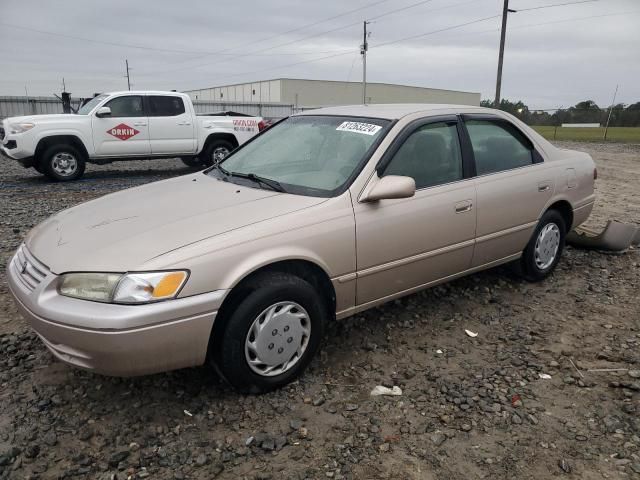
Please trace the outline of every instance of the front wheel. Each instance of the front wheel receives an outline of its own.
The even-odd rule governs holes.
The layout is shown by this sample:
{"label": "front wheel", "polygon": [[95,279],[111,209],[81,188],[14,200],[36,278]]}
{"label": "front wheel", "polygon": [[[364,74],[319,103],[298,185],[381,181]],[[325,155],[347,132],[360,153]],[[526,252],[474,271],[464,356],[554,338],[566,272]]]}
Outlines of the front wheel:
{"label": "front wheel", "polygon": [[522,273],[525,279],[535,282],[543,280],[551,274],[555,268],[562,254],[565,242],[566,230],[565,222],[563,217],[557,210],[549,210],[541,218],[527,246],[524,251],[520,261],[520,265]]}
{"label": "front wheel", "polygon": [[71,145],[62,144],[52,146],[47,149],[42,156],[40,162],[40,166],[44,174],[51,179],[57,181],[71,181],[80,178],[83,174],[86,166],[84,156],[78,149]]}
{"label": "front wheel", "polygon": [[251,281],[238,304],[228,317],[220,319],[224,326],[214,339],[214,358],[217,366],[227,381],[240,391],[247,393],[263,393],[286,385],[302,373],[319,347],[328,315],[324,300],[310,283],[298,277],[282,273],[269,273]]}

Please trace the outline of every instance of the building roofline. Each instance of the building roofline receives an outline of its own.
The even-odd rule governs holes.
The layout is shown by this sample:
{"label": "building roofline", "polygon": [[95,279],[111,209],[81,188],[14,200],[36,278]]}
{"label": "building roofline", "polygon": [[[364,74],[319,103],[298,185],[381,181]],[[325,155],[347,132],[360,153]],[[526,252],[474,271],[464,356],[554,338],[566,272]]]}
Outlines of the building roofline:
{"label": "building roofline", "polygon": [[[197,89],[183,90],[184,93],[189,93],[197,91],[214,89],[215,88],[221,88],[232,87],[242,85],[246,85],[254,83],[263,83],[267,82],[289,80],[311,82],[336,83],[360,84],[360,81],[325,80],[321,79],[311,79],[288,77],[280,77],[275,78],[251,81],[207,87]],[[461,90],[455,90],[422,86],[411,85],[381,82],[367,82],[367,85],[373,85],[392,86],[440,91],[464,93],[469,94],[480,94],[480,92],[473,92]]]}

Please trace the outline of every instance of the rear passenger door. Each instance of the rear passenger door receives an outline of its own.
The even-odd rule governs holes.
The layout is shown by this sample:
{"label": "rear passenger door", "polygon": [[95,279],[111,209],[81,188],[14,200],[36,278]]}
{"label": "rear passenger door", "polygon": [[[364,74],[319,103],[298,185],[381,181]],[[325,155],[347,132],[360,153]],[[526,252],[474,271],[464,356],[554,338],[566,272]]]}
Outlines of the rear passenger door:
{"label": "rear passenger door", "polygon": [[146,99],[149,118],[149,132],[151,148],[151,153],[155,155],[172,154],[183,154],[194,153],[196,148],[195,128],[191,113],[187,112],[182,97],[175,95],[147,95]]}
{"label": "rear passenger door", "polygon": [[472,265],[477,266],[484,265],[519,253],[524,249],[534,229],[540,214],[553,193],[554,185],[552,172],[530,139],[512,123],[505,119],[490,115],[463,115],[464,122],[473,153],[477,175],[476,181],[477,197],[477,233]]}
{"label": "rear passenger door", "polygon": [[357,304],[361,305],[432,283],[470,268],[476,223],[475,212],[475,188],[467,162],[463,161],[462,147],[459,141],[459,125],[456,116],[447,116],[416,121],[399,135],[382,159],[377,172],[379,176],[393,175],[413,177],[416,183],[416,193],[412,198],[382,200],[378,202],[355,203],[357,259]]}

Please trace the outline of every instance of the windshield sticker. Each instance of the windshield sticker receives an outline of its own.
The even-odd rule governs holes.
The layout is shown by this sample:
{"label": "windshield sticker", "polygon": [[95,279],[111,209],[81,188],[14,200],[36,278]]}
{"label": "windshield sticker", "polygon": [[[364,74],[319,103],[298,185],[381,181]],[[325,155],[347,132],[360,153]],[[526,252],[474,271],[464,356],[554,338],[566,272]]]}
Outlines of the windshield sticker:
{"label": "windshield sticker", "polygon": [[339,125],[336,129],[338,131],[342,131],[359,133],[372,136],[376,134],[382,127],[378,125],[358,122],[346,121]]}

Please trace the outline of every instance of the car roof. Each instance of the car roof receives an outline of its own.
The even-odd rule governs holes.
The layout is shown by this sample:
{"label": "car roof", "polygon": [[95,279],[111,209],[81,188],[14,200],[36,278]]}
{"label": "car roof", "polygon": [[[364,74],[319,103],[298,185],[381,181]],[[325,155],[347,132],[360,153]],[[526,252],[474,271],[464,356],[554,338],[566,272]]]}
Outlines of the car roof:
{"label": "car roof", "polygon": [[422,113],[426,116],[446,114],[471,113],[493,113],[497,111],[489,108],[465,105],[444,104],[373,104],[369,105],[353,105],[329,107],[307,110],[296,115],[326,115],[349,116],[380,118],[394,120],[416,113]]}

